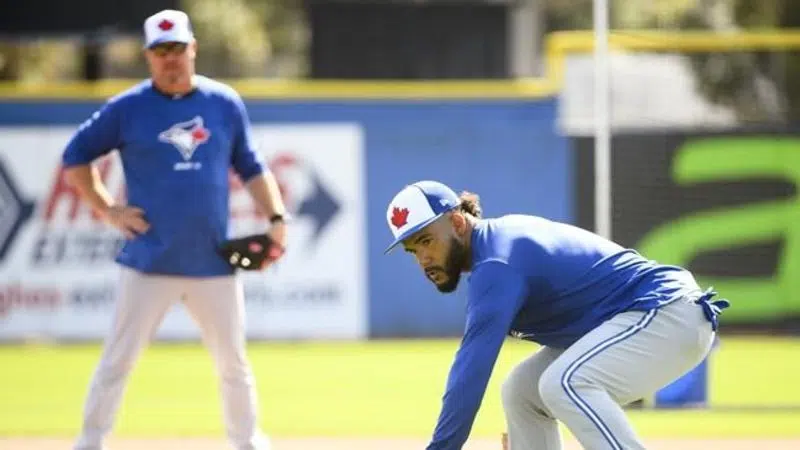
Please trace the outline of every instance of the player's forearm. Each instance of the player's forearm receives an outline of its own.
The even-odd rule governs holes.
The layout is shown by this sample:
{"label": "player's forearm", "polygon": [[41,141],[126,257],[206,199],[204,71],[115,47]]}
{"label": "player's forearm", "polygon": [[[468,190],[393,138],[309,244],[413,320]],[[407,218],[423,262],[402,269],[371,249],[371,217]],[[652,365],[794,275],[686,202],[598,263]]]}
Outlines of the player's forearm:
{"label": "player's forearm", "polygon": [[114,205],[113,198],[104,185],[97,169],[91,165],[79,165],[66,168],[64,174],[66,182],[75,189],[80,197],[90,205],[95,212],[104,217],[110,207]]}
{"label": "player's forearm", "polygon": [[[460,450],[468,438],[485,391],[485,385],[488,381],[489,376],[483,374],[479,368],[477,374],[471,374],[466,371],[476,368],[474,367],[467,368],[466,364],[462,365],[457,362],[450,376],[447,391],[444,397],[442,410],[431,442],[426,450]],[[464,360],[470,360],[475,365],[484,365],[488,364],[475,358],[464,356]]]}
{"label": "player's forearm", "polygon": [[[513,282],[502,285],[503,290],[498,290],[496,285],[487,284],[486,267],[476,274],[475,285],[471,287],[467,311],[467,325],[465,334],[450,371],[442,408],[433,438],[426,450],[460,450],[470,434],[471,428],[481,404],[496,361],[515,313],[519,295],[518,287]],[[471,288],[476,288],[482,295],[476,296]]]}
{"label": "player's forearm", "polygon": [[501,324],[487,325],[480,335],[476,336],[469,332],[464,343],[457,353],[455,360],[448,378],[447,389],[443,402],[443,406],[431,444],[426,449],[431,450],[460,450],[468,438],[477,413],[479,409],[504,337],[504,333]]}
{"label": "player's forearm", "polygon": [[271,172],[268,172],[254,177],[246,183],[246,187],[256,205],[267,217],[271,217],[275,215],[285,215],[286,211],[282,196],[277,181]]}

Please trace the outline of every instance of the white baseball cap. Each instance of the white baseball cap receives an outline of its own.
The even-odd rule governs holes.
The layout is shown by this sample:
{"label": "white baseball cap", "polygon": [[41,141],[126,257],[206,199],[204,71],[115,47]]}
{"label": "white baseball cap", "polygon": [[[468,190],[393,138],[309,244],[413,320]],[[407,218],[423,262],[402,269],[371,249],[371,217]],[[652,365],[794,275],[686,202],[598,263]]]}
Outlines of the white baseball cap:
{"label": "white baseball cap", "polygon": [[405,187],[393,198],[388,207],[386,217],[388,225],[395,239],[383,253],[387,253],[402,241],[436,220],[449,211],[453,210],[460,205],[460,200],[457,194],[449,187],[437,181],[424,180],[416,182]]}
{"label": "white baseball cap", "polygon": [[194,38],[189,18],[187,14],[181,11],[167,9],[159,12],[147,18],[144,23],[145,45],[146,48],[151,48],[156,45],[167,42],[191,43]]}

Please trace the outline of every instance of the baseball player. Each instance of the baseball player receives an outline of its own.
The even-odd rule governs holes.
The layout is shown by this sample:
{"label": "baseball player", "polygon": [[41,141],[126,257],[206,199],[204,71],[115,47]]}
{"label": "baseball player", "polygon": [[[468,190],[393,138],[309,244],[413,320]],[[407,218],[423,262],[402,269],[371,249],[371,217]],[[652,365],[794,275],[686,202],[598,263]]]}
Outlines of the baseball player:
{"label": "baseball player", "polygon": [[[82,450],[99,450],[114,423],[130,373],[142,349],[154,335],[169,308],[180,300],[201,330],[203,341],[213,355],[218,373],[226,432],[230,441],[238,450],[268,448],[267,436],[258,430],[256,386],[245,348],[243,291],[236,273],[236,268],[263,269],[280,256],[286,239],[285,209],[275,178],[257,155],[244,102],[231,87],[194,73],[197,45],[186,13],[165,9],[144,21],[145,54],[151,77],[108,101],[79,127],[65,148],[62,160],[67,180],[104,220],[120,230],[127,239],[116,260],[121,266],[122,274],[113,321],[86,398],[82,429],[74,448]],[[227,235],[229,216],[229,176],[231,167],[245,185],[255,203],[271,219],[270,229],[250,242],[232,244]],[[122,161],[127,187],[125,204],[114,203],[91,162],[116,149]]]}
{"label": "baseball player", "polygon": [[442,409],[428,450],[460,449],[468,437],[499,352],[507,335],[540,344],[540,349],[515,367],[502,386],[502,400],[506,421],[509,450],[553,450],[562,448],[557,421],[562,421],[587,450],[631,450],[644,448],[620,406],[656,391],[700,363],[710,349],[717,329],[717,315],[730,304],[725,300],[710,301],[716,292],[701,290],[690,273],[679,267],[661,265],[592,233],[573,226],[530,215],[509,215],[484,220],[477,195],[465,192],[459,196],[447,186],[435,181],[421,181],[405,187],[391,200],[386,217],[394,238],[386,253],[399,244],[415,257],[425,274],[441,293],[455,291],[462,273],[469,272],[465,332],[448,377]]}

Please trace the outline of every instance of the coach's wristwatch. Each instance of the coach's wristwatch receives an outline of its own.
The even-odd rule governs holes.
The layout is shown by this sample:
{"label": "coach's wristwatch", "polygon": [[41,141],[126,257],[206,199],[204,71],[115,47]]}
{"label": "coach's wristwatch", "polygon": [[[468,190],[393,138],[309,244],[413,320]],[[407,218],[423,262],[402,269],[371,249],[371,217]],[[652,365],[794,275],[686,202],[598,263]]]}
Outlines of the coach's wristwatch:
{"label": "coach's wristwatch", "polygon": [[286,214],[275,214],[271,216],[269,220],[271,224],[276,224],[274,223],[281,222],[286,223],[288,219],[288,215]]}

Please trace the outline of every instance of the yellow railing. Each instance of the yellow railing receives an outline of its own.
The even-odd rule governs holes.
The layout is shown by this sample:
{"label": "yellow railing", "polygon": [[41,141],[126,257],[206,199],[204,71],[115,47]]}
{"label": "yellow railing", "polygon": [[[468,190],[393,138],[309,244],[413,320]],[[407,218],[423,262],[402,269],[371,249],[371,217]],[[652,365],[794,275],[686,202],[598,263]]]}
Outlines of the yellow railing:
{"label": "yellow railing", "polygon": [[[511,80],[419,81],[325,81],[250,79],[221,80],[237,89],[243,97],[254,99],[423,99],[477,99],[540,98],[556,95],[561,88],[564,77],[565,58],[570,54],[592,52],[594,40],[592,31],[554,32],[547,36],[545,45],[546,69],[543,77]],[[756,32],[733,32],[727,33],[666,31],[616,30],[610,34],[610,48],[632,52],[725,52],[759,50],[800,50],[800,30],[791,30]],[[33,84],[25,84],[10,82],[0,83],[0,99],[105,99],[138,82],[130,79],[112,79],[96,82],[68,82]]]}

